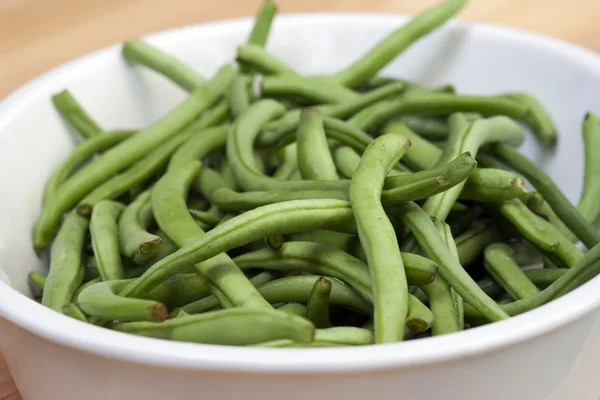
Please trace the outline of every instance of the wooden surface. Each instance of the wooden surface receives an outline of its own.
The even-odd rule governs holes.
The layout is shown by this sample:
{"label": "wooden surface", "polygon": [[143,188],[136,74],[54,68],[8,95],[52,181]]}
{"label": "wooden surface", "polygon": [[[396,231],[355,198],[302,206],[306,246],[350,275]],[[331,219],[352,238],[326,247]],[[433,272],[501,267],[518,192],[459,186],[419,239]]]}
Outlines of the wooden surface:
{"label": "wooden surface", "polygon": [[[89,51],[145,33],[198,22],[253,15],[261,0],[23,0],[0,0],[0,99],[23,83],[52,67]],[[473,0],[460,16],[464,19],[503,24],[534,31],[570,41],[600,52],[600,0]],[[355,11],[413,13],[440,0],[277,0],[281,13],[320,11]],[[0,400],[19,400],[20,398],[3,361],[0,356]]]}

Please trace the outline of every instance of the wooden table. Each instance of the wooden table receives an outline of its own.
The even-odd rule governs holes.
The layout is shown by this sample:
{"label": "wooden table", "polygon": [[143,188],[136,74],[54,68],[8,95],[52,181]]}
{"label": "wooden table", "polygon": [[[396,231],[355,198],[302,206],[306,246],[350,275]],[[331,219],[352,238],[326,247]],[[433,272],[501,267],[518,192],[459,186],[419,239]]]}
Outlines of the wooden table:
{"label": "wooden table", "polygon": [[[262,0],[129,0],[0,0],[0,99],[26,81],[55,66],[70,59],[95,49],[149,32],[197,22],[252,15]],[[600,0],[480,0],[471,2],[460,18],[508,25],[549,35],[600,51]],[[412,13],[440,1],[434,0],[278,0],[280,11],[286,13],[316,11],[371,11],[405,13]],[[0,400],[21,400],[3,361],[0,356]]]}

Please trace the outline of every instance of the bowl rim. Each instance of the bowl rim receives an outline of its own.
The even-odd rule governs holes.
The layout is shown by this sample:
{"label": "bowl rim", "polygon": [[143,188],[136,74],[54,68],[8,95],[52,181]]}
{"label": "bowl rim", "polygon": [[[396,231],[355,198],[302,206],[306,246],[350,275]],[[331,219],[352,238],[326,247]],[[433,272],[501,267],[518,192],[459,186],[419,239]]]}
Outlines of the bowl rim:
{"label": "bowl rim", "polygon": [[[475,357],[507,348],[567,326],[600,306],[600,277],[596,277],[576,290],[543,306],[522,315],[464,332],[414,341],[372,346],[353,347],[351,352],[346,348],[295,349],[275,349],[225,346],[175,342],[136,336],[108,330],[75,320],[46,308],[12,288],[0,279],[0,316],[35,335],[54,343],[84,352],[138,364],[185,369],[239,372],[286,373],[345,373],[407,368],[445,362],[468,357]],[[449,30],[468,30],[477,34],[498,37],[500,33],[503,39],[524,42],[537,47],[551,48],[553,52],[572,59],[600,73],[600,56],[591,51],[570,43],[535,33],[498,25],[452,20],[443,29]],[[62,64],[24,84],[0,102],[0,131],[28,102],[34,92],[49,85],[55,78],[66,75],[88,64],[95,64],[119,48],[119,43],[89,53]],[[278,17],[277,23],[304,23],[318,19],[335,23],[340,21],[362,23],[369,21],[383,21],[403,23],[411,16],[404,14],[327,12],[316,13],[284,14]],[[144,39],[166,41],[183,32],[210,30],[214,31],[236,29],[250,25],[252,19],[247,17],[184,26],[144,35]]]}

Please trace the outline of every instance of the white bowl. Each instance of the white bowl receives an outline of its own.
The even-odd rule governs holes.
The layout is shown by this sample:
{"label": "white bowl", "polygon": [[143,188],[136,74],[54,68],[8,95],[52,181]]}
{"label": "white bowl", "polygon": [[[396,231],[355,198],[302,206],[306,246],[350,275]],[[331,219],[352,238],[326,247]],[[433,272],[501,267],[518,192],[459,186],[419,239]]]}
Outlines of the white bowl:
{"label": "white bowl", "polygon": [[[184,98],[185,94],[169,82],[151,72],[129,67],[121,58],[119,44],[58,67],[13,93],[0,106],[0,347],[25,400],[176,399],[193,398],[244,399],[338,399],[390,398],[408,400],[445,399],[598,400],[600,385],[595,377],[600,369],[600,278],[545,306],[515,318],[457,334],[397,344],[335,349],[262,349],[188,344],[138,337],[94,327],[55,313],[28,298],[27,272],[46,268],[32,250],[31,231],[39,211],[43,185],[51,171],[73,147],[72,137],[50,103],[51,94],[68,87],[106,128],[135,128],[149,124]],[[526,91],[538,96],[551,111],[562,136],[555,154],[546,154],[531,137],[521,148],[546,168],[573,201],[578,200],[582,179],[583,158],[580,126],[585,111],[600,113],[600,57],[585,50],[545,37],[489,25],[452,23],[416,44],[390,65],[386,73],[434,84],[455,83],[460,92],[488,94],[507,91]],[[406,21],[406,17],[393,15],[353,14],[316,14],[278,17],[268,49],[304,73],[332,72],[354,59],[389,31]],[[221,64],[232,61],[236,46],[245,40],[251,23],[248,19],[187,27],[151,36],[147,39],[209,75]]]}

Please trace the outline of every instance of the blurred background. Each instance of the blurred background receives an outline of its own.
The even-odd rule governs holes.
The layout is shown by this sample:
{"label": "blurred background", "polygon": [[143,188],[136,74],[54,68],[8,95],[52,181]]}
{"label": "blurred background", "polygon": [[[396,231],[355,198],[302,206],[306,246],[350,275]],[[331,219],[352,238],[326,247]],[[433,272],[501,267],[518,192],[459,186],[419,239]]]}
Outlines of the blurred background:
{"label": "blurred background", "polygon": [[[0,99],[28,80],[61,63],[85,53],[102,47],[150,32],[200,22],[253,15],[262,0],[27,0],[0,0]],[[503,24],[534,31],[576,43],[600,52],[600,0],[472,0],[459,17],[463,19]],[[440,1],[438,0],[277,0],[281,13],[328,11],[414,13]]]}

